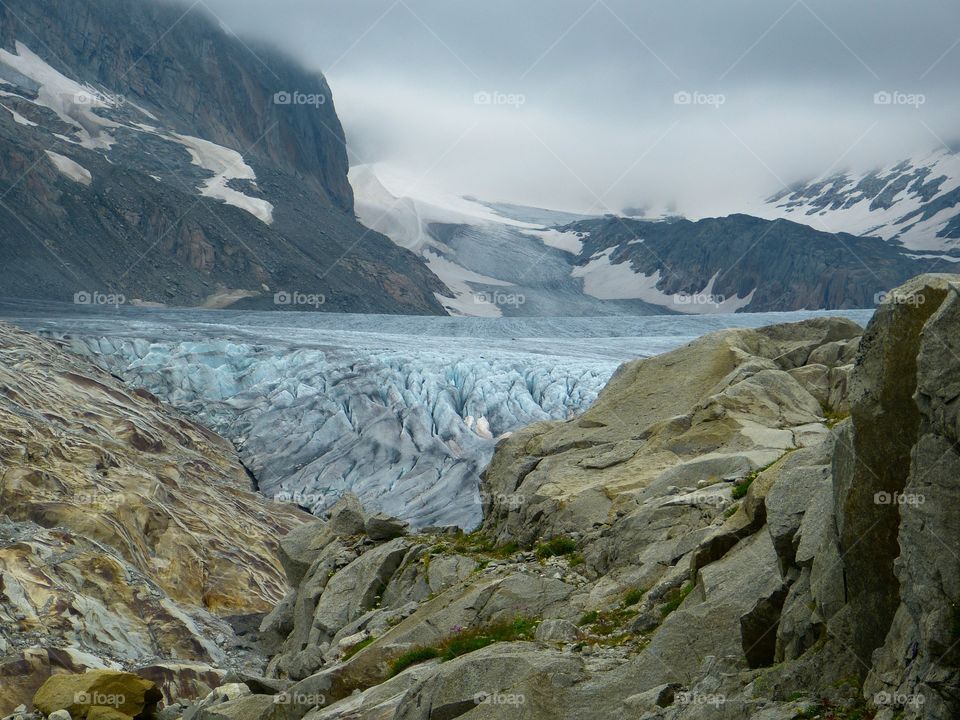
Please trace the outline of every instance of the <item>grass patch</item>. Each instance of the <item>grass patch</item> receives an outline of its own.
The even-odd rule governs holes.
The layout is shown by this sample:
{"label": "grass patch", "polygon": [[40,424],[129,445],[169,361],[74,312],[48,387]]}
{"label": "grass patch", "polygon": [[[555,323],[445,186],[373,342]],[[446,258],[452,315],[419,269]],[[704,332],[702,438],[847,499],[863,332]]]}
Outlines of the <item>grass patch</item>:
{"label": "grass patch", "polygon": [[576,551],[576,542],[569,537],[559,536],[539,544],[536,549],[536,557],[542,560],[551,557],[569,555]]}
{"label": "grass patch", "polygon": [[342,660],[345,661],[352,657],[371,644],[377,639],[371,636],[350,647],[344,652]]}
{"label": "grass patch", "polygon": [[741,500],[746,496],[750,487],[757,477],[757,474],[752,474],[735,485],[732,490],[732,498],[735,500]]}
{"label": "grass patch", "polygon": [[531,639],[540,620],[521,616],[509,621],[501,621],[478,627],[464,629],[445,638],[436,646],[426,646],[414,648],[400,656],[390,664],[390,678],[413,665],[439,657],[443,661],[448,661],[499,642],[508,642]]}
{"label": "grass patch", "polygon": [[578,566],[583,565],[585,561],[582,555],[579,553],[573,552],[568,557],[568,563],[570,567],[574,567]]}
{"label": "grass patch", "polygon": [[630,607],[639,603],[643,598],[645,594],[645,591],[638,588],[634,588],[627,592],[623,601],[623,607]]}
{"label": "grass patch", "polygon": [[438,649],[430,647],[418,647],[404,653],[394,660],[390,665],[390,677],[395,676],[411,666],[439,657],[441,652]]}
{"label": "grass patch", "polygon": [[867,709],[861,700],[852,706],[839,706],[824,698],[818,704],[809,706],[795,715],[793,720],[872,720],[875,716],[875,711]]}
{"label": "grass patch", "polygon": [[666,603],[662,606],[661,611],[662,616],[665,617],[675,611],[692,591],[694,587],[692,583],[688,583],[679,589],[672,589],[665,595]]}
{"label": "grass patch", "polygon": [[491,539],[480,532],[474,533],[459,535],[454,542],[452,549],[455,553],[466,555],[483,555],[500,559],[508,558],[521,550],[517,542],[511,542],[500,545],[495,544]]}

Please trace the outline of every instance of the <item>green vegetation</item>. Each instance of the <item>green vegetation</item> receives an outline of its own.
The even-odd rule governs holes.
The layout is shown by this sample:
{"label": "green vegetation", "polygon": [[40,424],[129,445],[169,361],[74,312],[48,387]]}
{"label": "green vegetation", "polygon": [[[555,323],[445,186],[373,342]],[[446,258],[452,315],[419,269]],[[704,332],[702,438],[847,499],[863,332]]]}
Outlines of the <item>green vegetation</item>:
{"label": "green vegetation", "polygon": [[673,612],[681,605],[684,600],[692,591],[694,587],[692,583],[687,583],[682,588],[670,590],[665,596],[666,602],[660,610],[664,618]]}
{"label": "green vegetation", "polygon": [[849,412],[839,412],[822,405],[821,404],[822,414],[825,419],[825,424],[828,428],[832,428],[851,416]]}
{"label": "green vegetation", "polygon": [[498,642],[508,642],[531,639],[540,621],[532,618],[519,616],[511,621],[501,621],[478,627],[462,629],[445,638],[437,646],[426,646],[414,648],[395,659],[390,666],[390,677],[394,676],[411,666],[432,659],[439,658],[443,661],[448,661]]}
{"label": "green vegetation", "polygon": [[371,636],[352,646],[345,651],[342,659],[345,661],[358,653],[366,647],[373,643],[376,639],[375,637]]}
{"label": "green vegetation", "polygon": [[739,500],[745,497],[750,487],[758,475],[758,473],[753,473],[746,478],[735,485],[732,491],[732,498],[735,500]]}
{"label": "green vegetation", "polygon": [[390,666],[390,676],[392,677],[412,666],[439,657],[440,653],[439,649],[428,647],[419,647],[406,652],[393,661]]}
{"label": "green vegetation", "polygon": [[579,553],[573,552],[568,557],[568,563],[571,567],[575,567],[584,564],[585,561],[582,555]]}
{"label": "green vegetation", "polygon": [[466,555],[484,555],[496,558],[507,558],[517,553],[521,549],[517,543],[512,542],[497,546],[490,538],[478,531],[473,533],[458,535],[451,549],[456,553]]}
{"label": "green vegetation", "polygon": [[536,549],[536,556],[542,560],[551,557],[569,555],[575,552],[576,548],[576,542],[568,537],[558,536],[538,545]]}
{"label": "green vegetation", "polygon": [[645,595],[645,591],[638,588],[633,588],[626,593],[623,602],[623,607],[630,607],[640,602]]}

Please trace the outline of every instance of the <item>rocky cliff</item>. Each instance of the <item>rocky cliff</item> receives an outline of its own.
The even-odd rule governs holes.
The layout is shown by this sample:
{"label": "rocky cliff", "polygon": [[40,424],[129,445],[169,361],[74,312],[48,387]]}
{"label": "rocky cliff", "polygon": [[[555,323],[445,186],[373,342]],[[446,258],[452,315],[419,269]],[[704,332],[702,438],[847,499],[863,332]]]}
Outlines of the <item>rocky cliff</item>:
{"label": "rocky cliff", "polygon": [[143,667],[169,662],[241,667],[259,662],[242,635],[282,598],[286,588],[278,556],[278,538],[309,518],[292,506],[272,503],[253,492],[251,481],[228,442],[161,405],[150,393],[129,390],[113,377],[46,341],[0,324],[0,711],[10,711],[51,673],[108,667]]}
{"label": "rocky cliff", "polygon": [[66,301],[104,296],[166,304],[223,306],[241,300],[249,307],[276,309],[275,293],[323,298],[323,302],[279,304],[284,309],[444,314],[433,293],[445,289],[419,258],[355,222],[345,140],[327,81],[268,48],[252,45],[228,34],[196,4],[118,0],[11,0],[0,8],[0,242],[0,295]]}
{"label": "rocky cliff", "polygon": [[[164,717],[211,720],[427,720],[467,718],[674,720],[917,719],[949,720],[960,715],[960,586],[960,533],[957,526],[958,416],[960,397],[960,276],[922,276],[892,292],[864,331],[846,320],[823,319],[754,330],[724,330],[671,353],[623,366],[590,411],[570,421],[535,425],[501,442],[484,481],[486,519],[482,531],[468,536],[446,527],[410,534],[405,524],[384,516],[368,516],[354,497],[344,496],[327,518],[301,525],[282,538],[279,553],[291,590],[260,625],[259,641],[272,656],[264,678],[244,676],[205,696],[196,686],[168,701]],[[48,680],[34,706],[47,715],[68,686],[101,684],[102,676],[70,676]]]}

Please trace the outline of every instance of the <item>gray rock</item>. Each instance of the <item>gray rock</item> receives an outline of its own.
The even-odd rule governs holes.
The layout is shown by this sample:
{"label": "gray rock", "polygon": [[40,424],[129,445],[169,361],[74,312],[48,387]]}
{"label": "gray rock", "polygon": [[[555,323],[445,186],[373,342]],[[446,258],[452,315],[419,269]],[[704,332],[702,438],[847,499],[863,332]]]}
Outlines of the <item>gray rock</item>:
{"label": "gray rock", "polygon": [[[834,468],[840,545],[846,577],[848,601],[859,620],[855,628],[854,647],[866,667],[870,665],[873,651],[883,643],[899,602],[899,581],[894,571],[894,560],[901,554],[898,539],[901,511],[891,498],[902,493],[910,471],[912,449],[918,440],[921,418],[914,396],[917,389],[917,358],[925,324],[948,296],[951,276],[918,276],[890,294],[891,301],[880,305],[864,333],[857,361],[849,381],[850,406],[853,423],[849,451],[856,460]],[[836,475],[839,468],[846,474]]]}
{"label": "gray rock", "polygon": [[199,710],[198,720],[261,720],[266,717],[274,705],[275,697],[270,695],[248,695]]}
{"label": "gray rock", "polygon": [[48,720],[72,720],[70,713],[66,710],[58,710],[53,712],[48,716]]}
{"label": "gray rock", "polygon": [[370,538],[375,541],[385,541],[394,539],[408,534],[409,530],[409,523],[382,513],[379,513],[366,519],[364,526],[365,531]]}
{"label": "gray rock", "polygon": [[321,550],[335,537],[322,520],[308,523],[296,528],[281,539],[279,556],[290,585],[294,587],[298,586]]}
{"label": "gray rock", "polygon": [[345,493],[331,508],[328,515],[328,526],[331,532],[339,536],[349,536],[363,533],[367,517],[359,499],[354,493]]}
{"label": "gray rock", "polygon": [[539,625],[535,634],[535,639],[542,642],[553,643],[571,643],[576,641],[580,629],[573,623],[569,621],[553,619],[544,621]]}

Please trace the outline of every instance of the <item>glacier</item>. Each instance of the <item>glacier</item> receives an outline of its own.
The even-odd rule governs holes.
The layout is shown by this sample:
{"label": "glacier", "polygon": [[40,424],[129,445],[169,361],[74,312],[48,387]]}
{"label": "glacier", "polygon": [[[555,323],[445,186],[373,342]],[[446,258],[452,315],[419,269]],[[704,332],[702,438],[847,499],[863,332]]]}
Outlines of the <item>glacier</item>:
{"label": "glacier", "polygon": [[[345,492],[356,493],[368,511],[382,511],[408,520],[414,527],[454,525],[469,529],[481,522],[479,480],[499,438],[536,421],[571,418],[588,408],[621,362],[670,350],[708,332],[726,327],[752,327],[830,313],[794,313],[602,318],[459,318],[150,309],[125,307],[95,310],[0,303],[0,317],[64,342],[122,379],[145,389],[233,441],[261,492],[279,502],[293,502],[320,516]],[[870,310],[841,313],[863,324],[869,318]]]}

